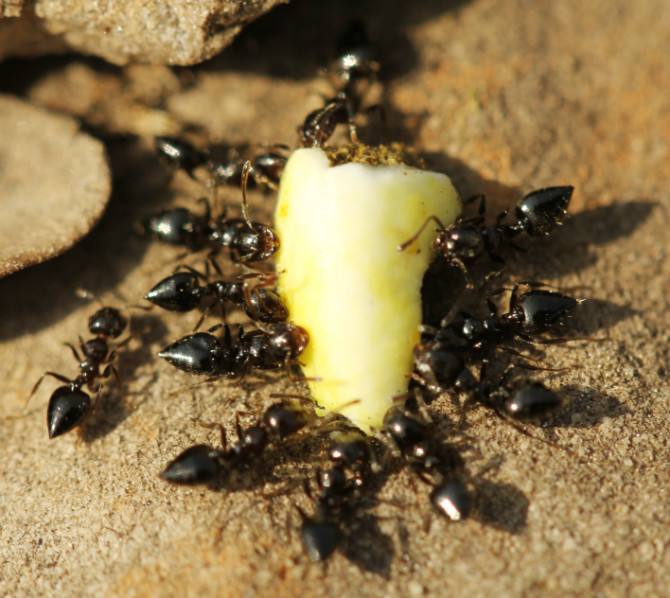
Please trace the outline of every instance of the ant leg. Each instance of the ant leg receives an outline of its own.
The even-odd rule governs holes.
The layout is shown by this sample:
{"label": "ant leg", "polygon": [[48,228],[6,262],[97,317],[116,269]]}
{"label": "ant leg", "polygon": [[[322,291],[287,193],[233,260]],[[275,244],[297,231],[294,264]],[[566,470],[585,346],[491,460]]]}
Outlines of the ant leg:
{"label": "ant leg", "polygon": [[186,271],[191,273],[198,278],[204,281],[204,282],[208,282],[207,275],[200,272],[191,266],[183,264],[180,264],[175,268],[174,273]]}
{"label": "ant leg", "polygon": [[211,265],[215,272],[221,279],[225,278],[223,272],[219,263],[215,260],[213,255],[209,255],[207,259],[206,264],[211,264]]}
{"label": "ant leg", "polygon": [[486,209],[487,207],[486,202],[486,198],[484,194],[479,194],[480,202],[478,208],[478,215],[483,217],[486,213]]}
{"label": "ant leg", "polygon": [[519,291],[520,284],[515,284],[512,290],[509,302],[509,311],[512,312],[516,307],[518,303]]}
{"label": "ant leg", "polygon": [[533,434],[530,432],[517,422],[510,419],[497,412],[496,412],[499,416],[518,432],[530,438],[557,449],[564,451],[572,457],[579,459],[579,457],[571,450],[557,443]]}
{"label": "ant leg", "polygon": [[323,379],[320,377],[307,377],[302,374],[297,376],[293,373],[292,368],[293,365],[300,365],[300,362],[296,360],[291,360],[290,358],[285,361],[285,367],[287,376],[291,381],[296,382],[301,382],[320,381]]}
{"label": "ant leg", "polygon": [[28,401],[33,396],[41,384],[44,378],[49,376],[54,378],[62,382],[67,384],[71,384],[74,380],[69,379],[62,375],[51,371],[47,371],[40,377],[33,387],[29,396]]}
{"label": "ant leg", "polygon": [[508,210],[504,210],[497,216],[496,221],[496,225],[497,227],[501,226],[502,222],[504,221],[508,214]]}
{"label": "ant leg", "polygon": [[[226,325],[222,323],[219,323],[209,328],[206,332],[211,333],[216,331],[226,326]],[[229,335],[229,330],[228,332],[228,337]]]}
{"label": "ant leg", "polygon": [[421,335],[425,334],[434,336],[439,332],[439,328],[434,327],[434,326],[423,324],[419,326],[419,331]]}
{"label": "ant leg", "polygon": [[387,113],[386,110],[382,104],[377,103],[372,105],[365,109],[365,112],[368,113],[375,111],[379,113],[381,122],[384,127],[386,127],[388,123]]}
{"label": "ant leg", "polygon": [[349,131],[349,136],[352,143],[357,145],[361,143],[358,134],[356,125],[354,121],[355,112],[354,108],[353,103],[350,98],[347,98],[346,104],[347,120],[347,124]]}
{"label": "ant leg", "polygon": [[[463,200],[463,205],[467,205],[475,202],[479,200],[480,204],[478,208],[478,214],[483,215],[486,210],[486,202],[484,194],[479,193],[471,196]],[[484,205],[484,209],[482,212],[482,205]]]}
{"label": "ant leg", "polygon": [[114,376],[116,384],[121,387],[122,382],[118,371],[114,365],[110,364],[102,372],[100,377],[104,379],[109,378],[111,374]]}
{"label": "ant leg", "polygon": [[226,450],[228,445],[227,444],[227,437],[225,428],[222,424],[213,422],[209,422],[195,418],[192,421],[202,427],[208,429],[214,429],[219,431],[222,450]]}
{"label": "ant leg", "polygon": [[465,264],[461,259],[456,257],[452,257],[449,261],[449,264],[461,270],[465,279],[466,283],[466,288],[471,290],[475,288],[474,282]]}
{"label": "ant leg", "polygon": [[496,306],[490,298],[487,298],[486,301],[489,312],[489,317],[494,318],[498,317],[497,316],[497,310]]}
{"label": "ant leg", "polygon": [[[208,306],[203,310],[192,331],[195,332],[198,330],[206,318],[209,314],[214,304]],[[221,325],[217,324],[217,325],[208,330],[209,333],[212,330],[216,330]]]}
{"label": "ant leg", "polygon": [[74,357],[77,362],[81,362],[82,360],[74,345],[68,342],[69,343],[64,343],[64,346],[68,347],[71,351]]}
{"label": "ant leg", "polygon": [[436,224],[441,232],[446,232],[447,229],[437,216],[431,214],[426,220],[418,230],[411,238],[400,244],[397,248],[398,251],[403,251],[417,239],[422,233],[428,224],[432,221]]}
{"label": "ant leg", "polygon": [[197,204],[202,204],[204,207],[203,215],[205,219],[209,222],[211,219],[212,211],[212,207],[210,201],[207,197],[202,197],[197,200]]}
{"label": "ant leg", "polygon": [[[131,334],[120,342],[116,343],[114,353],[115,356],[116,354],[116,350],[117,350],[126,346],[135,336]],[[108,357],[108,361],[110,360]]]}

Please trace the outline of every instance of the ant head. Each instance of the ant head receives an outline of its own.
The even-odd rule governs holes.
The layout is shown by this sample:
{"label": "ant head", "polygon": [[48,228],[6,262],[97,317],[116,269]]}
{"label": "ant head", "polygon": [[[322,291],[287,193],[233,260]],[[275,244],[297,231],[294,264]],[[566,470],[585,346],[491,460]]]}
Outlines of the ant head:
{"label": "ant head", "polygon": [[303,328],[293,324],[289,324],[278,325],[276,329],[275,344],[284,347],[290,357],[294,358],[301,354],[307,346],[309,342],[309,333]]}
{"label": "ant head", "polygon": [[97,335],[105,337],[116,338],[122,334],[127,325],[127,320],[118,309],[110,307],[102,307],[89,318],[88,327],[91,334]]}
{"label": "ant head", "polygon": [[451,256],[466,259],[472,259],[476,258],[483,253],[485,249],[483,236],[477,227],[467,225],[452,228],[448,232],[442,242],[445,251]]}

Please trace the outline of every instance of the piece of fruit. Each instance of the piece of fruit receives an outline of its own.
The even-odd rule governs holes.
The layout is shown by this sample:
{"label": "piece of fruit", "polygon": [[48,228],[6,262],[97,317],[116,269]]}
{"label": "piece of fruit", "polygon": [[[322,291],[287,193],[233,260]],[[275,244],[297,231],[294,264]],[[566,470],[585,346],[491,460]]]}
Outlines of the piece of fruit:
{"label": "piece of fruit", "polygon": [[291,320],[309,331],[310,342],[300,359],[305,376],[318,379],[309,382],[313,399],[327,411],[339,410],[367,433],[379,428],[394,397],[406,391],[412,367],[412,350],[419,337],[422,279],[431,259],[431,244],[436,235],[435,226],[428,226],[418,239],[402,252],[397,247],[416,233],[429,216],[436,216],[446,225],[452,223],[461,212],[461,202],[447,175],[399,164],[373,165],[354,162],[332,166],[326,153],[319,149],[298,149],[291,155],[281,179],[275,222],[281,246],[276,258],[279,292],[288,308]]}

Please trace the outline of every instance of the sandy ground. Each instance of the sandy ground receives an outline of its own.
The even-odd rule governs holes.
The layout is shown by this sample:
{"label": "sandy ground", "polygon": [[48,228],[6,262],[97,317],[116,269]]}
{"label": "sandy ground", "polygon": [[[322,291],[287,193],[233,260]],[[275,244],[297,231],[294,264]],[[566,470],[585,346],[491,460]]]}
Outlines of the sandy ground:
{"label": "sandy ground", "polygon": [[[380,506],[362,515],[356,532],[327,566],[310,564],[301,552],[293,503],[310,506],[299,485],[319,453],[314,442],[302,442],[278,452],[227,491],[173,488],[157,479],[157,472],[181,449],[196,442],[216,442],[215,433],[197,426],[193,418],[232,424],[235,411],[243,408],[248,422],[269,392],[286,387],[285,381],[248,393],[231,385],[190,387],[192,380],[154,358],[160,347],[190,330],[197,317],[134,312],[135,338],[121,358],[122,389],[111,387],[83,432],[48,441],[44,419],[51,383],[44,382],[25,417],[0,422],[0,595],[425,596],[667,595],[670,586],[669,369],[670,95],[670,14],[664,0],[565,2],[496,1],[395,3],[373,0],[360,3],[382,54],[387,137],[400,138],[425,152],[432,167],[449,172],[464,195],[484,190],[496,207],[507,206],[524,191],[550,184],[574,183],[573,218],[554,236],[507,260],[510,279],[539,279],[564,287],[576,287],[589,298],[576,322],[577,332],[608,340],[551,347],[545,360],[555,366],[579,366],[545,380],[567,398],[567,407],[534,433],[566,447],[570,453],[528,438],[485,411],[473,412],[468,433],[476,440],[467,460],[479,492],[479,510],[474,518],[456,526],[431,513],[426,487],[402,471],[392,470],[379,494]],[[85,286],[111,304],[135,303],[152,284],[170,271],[180,252],[135,236],[132,224],[175,200],[190,203],[199,191],[180,176],[172,183],[151,152],[147,135],[181,124],[204,127],[211,141],[295,144],[295,127],[318,102],[323,82],[314,74],[331,52],[334,36],[356,11],[347,4],[296,2],[257,21],[224,55],[192,71],[139,67],[122,70],[78,57],[0,64],[1,87],[43,106],[73,113],[108,145],[114,179],[113,199],[102,221],[85,240],[60,258],[0,280],[0,377],[3,381],[1,415],[17,415],[36,378],[46,369],[72,373],[75,363],[61,344],[83,334],[92,306],[75,297],[74,289]],[[255,214],[269,216],[273,198],[255,195]],[[449,400],[434,406],[437,420],[450,410]]]}

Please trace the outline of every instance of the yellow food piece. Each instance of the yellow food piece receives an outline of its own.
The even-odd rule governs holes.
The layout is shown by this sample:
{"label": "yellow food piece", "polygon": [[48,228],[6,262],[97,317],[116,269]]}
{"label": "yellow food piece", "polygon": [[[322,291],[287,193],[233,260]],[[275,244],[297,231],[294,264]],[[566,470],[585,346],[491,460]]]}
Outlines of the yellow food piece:
{"label": "yellow food piece", "polygon": [[308,381],[313,398],[326,412],[338,410],[367,433],[380,428],[394,397],[406,392],[412,365],[412,349],[418,339],[422,313],[420,292],[424,274],[431,260],[431,244],[436,235],[436,226],[429,225],[416,241],[403,251],[397,250],[399,245],[414,235],[430,215],[435,215],[446,225],[452,223],[461,212],[461,202],[447,175],[399,165],[374,166],[357,163],[330,166],[327,156],[318,148],[296,150],[288,161],[281,179],[274,226],[281,242],[276,261],[279,292],[289,311],[291,321],[305,328],[310,334],[310,343],[300,358],[305,376],[319,380]]}

